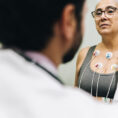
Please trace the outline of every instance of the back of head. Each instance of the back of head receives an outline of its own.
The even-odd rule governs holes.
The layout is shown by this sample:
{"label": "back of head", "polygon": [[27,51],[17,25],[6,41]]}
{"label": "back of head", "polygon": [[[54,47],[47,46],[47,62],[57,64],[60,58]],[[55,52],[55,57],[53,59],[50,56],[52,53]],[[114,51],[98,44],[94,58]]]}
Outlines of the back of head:
{"label": "back of head", "polygon": [[81,19],[80,15],[84,1],[85,0],[1,0],[0,3],[0,42],[7,47],[15,47],[24,50],[39,50],[39,51],[46,47],[47,43],[51,40],[49,40],[50,38],[53,34],[53,27],[54,23],[58,21],[61,17],[61,14],[64,8],[67,4],[71,4],[75,5],[76,10],[75,13],[79,20]]}

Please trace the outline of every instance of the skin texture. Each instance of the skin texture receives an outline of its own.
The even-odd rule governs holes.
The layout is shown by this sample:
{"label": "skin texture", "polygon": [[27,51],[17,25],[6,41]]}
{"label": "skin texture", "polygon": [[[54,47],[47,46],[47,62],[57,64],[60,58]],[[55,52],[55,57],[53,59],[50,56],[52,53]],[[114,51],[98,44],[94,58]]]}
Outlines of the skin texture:
{"label": "skin texture", "polygon": [[[100,20],[95,20],[96,26],[96,28],[100,35],[104,36],[105,35],[106,37],[106,34],[111,35],[111,32],[113,36],[114,34],[115,36],[116,32],[118,32],[118,27],[117,29],[118,23],[117,18],[118,20],[118,15],[116,14],[113,15],[116,17],[110,18],[105,17],[105,16],[103,13]],[[114,1],[116,0],[102,0],[97,4],[96,9],[102,8],[100,9],[104,10],[106,6],[111,6],[118,7],[118,3],[116,2]],[[99,26],[104,23],[108,24],[107,28],[101,27]],[[118,11],[117,12],[118,14]]]}
{"label": "skin texture", "polygon": [[[64,62],[68,62],[68,61],[72,60],[80,45],[82,40],[82,38],[84,34],[84,27],[85,15],[87,11],[86,1],[83,6],[83,7],[81,15],[81,21],[78,25],[78,23],[76,23],[75,28],[75,34],[74,39],[71,46],[70,50],[64,55],[63,60],[63,64]],[[72,32],[71,30],[71,32],[66,35],[69,36]]]}
{"label": "skin texture", "polygon": [[[68,62],[69,61],[73,58],[75,54],[78,49],[78,48],[81,43],[82,38],[82,34],[81,29],[84,30],[84,28],[81,28],[84,26],[84,22],[81,23],[84,19],[86,8],[87,7],[83,7],[82,13],[82,17],[81,21],[78,22],[76,17],[75,14],[75,7],[71,4],[67,5],[66,5],[62,13],[62,16],[60,20],[55,23],[54,28],[54,34],[52,38],[51,36],[51,40],[45,49],[40,52],[44,54],[53,62],[58,67],[60,63],[64,62]],[[78,24],[81,24],[82,25],[78,27]]]}
{"label": "skin texture", "polygon": [[71,4],[69,5],[68,5],[64,8],[61,19],[54,25],[54,34],[52,38],[51,36],[51,40],[45,49],[44,49],[40,52],[44,54],[51,60],[53,61],[51,62],[55,62],[54,63],[58,68],[58,65],[62,62],[62,58],[68,51],[72,46],[72,44],[77,34],[76,31],[77,27],[77,23],[74,13],[75,7]]}
{"label": "skin texture", "polygon": [[[102,42],[100,43],[96,46],[96,50],[100,50],[100,55],[93,60],[90,65],[90,68],[94,71],[99,72],[97,73],[102,73],[106,74],[115,72],[112,70],[111,69],[111,65],[114,64],[118,64],[118,55],[117,57],[118,53],[118,10],[117,10],[113,16],[112,18],[109,18],[104,14],[103,13],[99,20],[95,20],[96,28],[98,32],[101,36],[102,38]],[[81,66],[84,60],[89,49],[89,47],[82,49],[79,54],[77,59],[76,68],[75,82],[75,86],[78,86],[78,78],[79,80],[78,76],[79,76],[78,74]],[[117,7],[118,8],[118,2],[117,2],[114,0],[100,0],[100,1],[96,6],[95,10],[99,8],[102,8],[100,9],[105,10],[106,7],[109,6]],[[113,57],[109,60],[105,57],[106,52],[111,52],[113,53]],[[101,69],[97,69],[95,68],[95,64],[99,62],[101,62],[103,64],[103,68]],[[105,24],[107,25],[102,26],[100,25]]]}

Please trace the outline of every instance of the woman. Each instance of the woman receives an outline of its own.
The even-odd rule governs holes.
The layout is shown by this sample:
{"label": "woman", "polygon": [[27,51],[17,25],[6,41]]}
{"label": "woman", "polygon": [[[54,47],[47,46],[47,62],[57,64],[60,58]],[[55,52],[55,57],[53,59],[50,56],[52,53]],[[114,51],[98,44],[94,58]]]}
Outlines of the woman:
{"label": "woman", "polygon": [[75,86],[76,86],[88,92],[92,95],[96,97],[100,100],[111,100],[109,101],[113,100],[116,92],[117,87],[118,73],[118,27],[118,1],[116,0],[101,0],[97,5],[95,11],[92,12],[92,15],[94,19],[96,24],[96,28],[98,32],[101,36],[102,38],[102,42],[95,46],[85,48],[81,50],[78,56],[76,68],[76,73]]}

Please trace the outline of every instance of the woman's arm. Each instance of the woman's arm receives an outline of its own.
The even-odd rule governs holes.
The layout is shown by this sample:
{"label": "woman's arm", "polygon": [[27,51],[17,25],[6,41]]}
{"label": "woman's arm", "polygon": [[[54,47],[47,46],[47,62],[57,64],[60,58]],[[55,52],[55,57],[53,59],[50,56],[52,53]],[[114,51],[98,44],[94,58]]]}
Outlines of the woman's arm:
{"label": "woman's arm", "polygon": [[77,87],[78,87],[78,83],[79,73],[80,69],[85,58],[90,47],[86,47],[86,48],[81,49],[78,55],[76,63],[76,69],[75,82],[74,86]]}

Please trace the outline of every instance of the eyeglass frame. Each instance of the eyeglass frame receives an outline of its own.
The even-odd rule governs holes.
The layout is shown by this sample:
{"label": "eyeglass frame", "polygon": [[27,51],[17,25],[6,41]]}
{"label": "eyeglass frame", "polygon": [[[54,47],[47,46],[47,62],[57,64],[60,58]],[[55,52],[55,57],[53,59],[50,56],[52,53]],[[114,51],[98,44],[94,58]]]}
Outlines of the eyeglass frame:
{"label": "eyeglass frame", "polygon": [[[111,6],[107,6],[105,9],[105,10],[100,9],[102,13],[101,14],[99,17],[101,17],[104,11],[105,16],[106,14],[107,9],[111,7],[113,10],[114,8],[114,13],[117,9],[118,11],[118,8],[116,7]],[[91,13],[93,17],[94,19],[95,17],[94,13],[99,9],[96,10],[91,12]]]}

